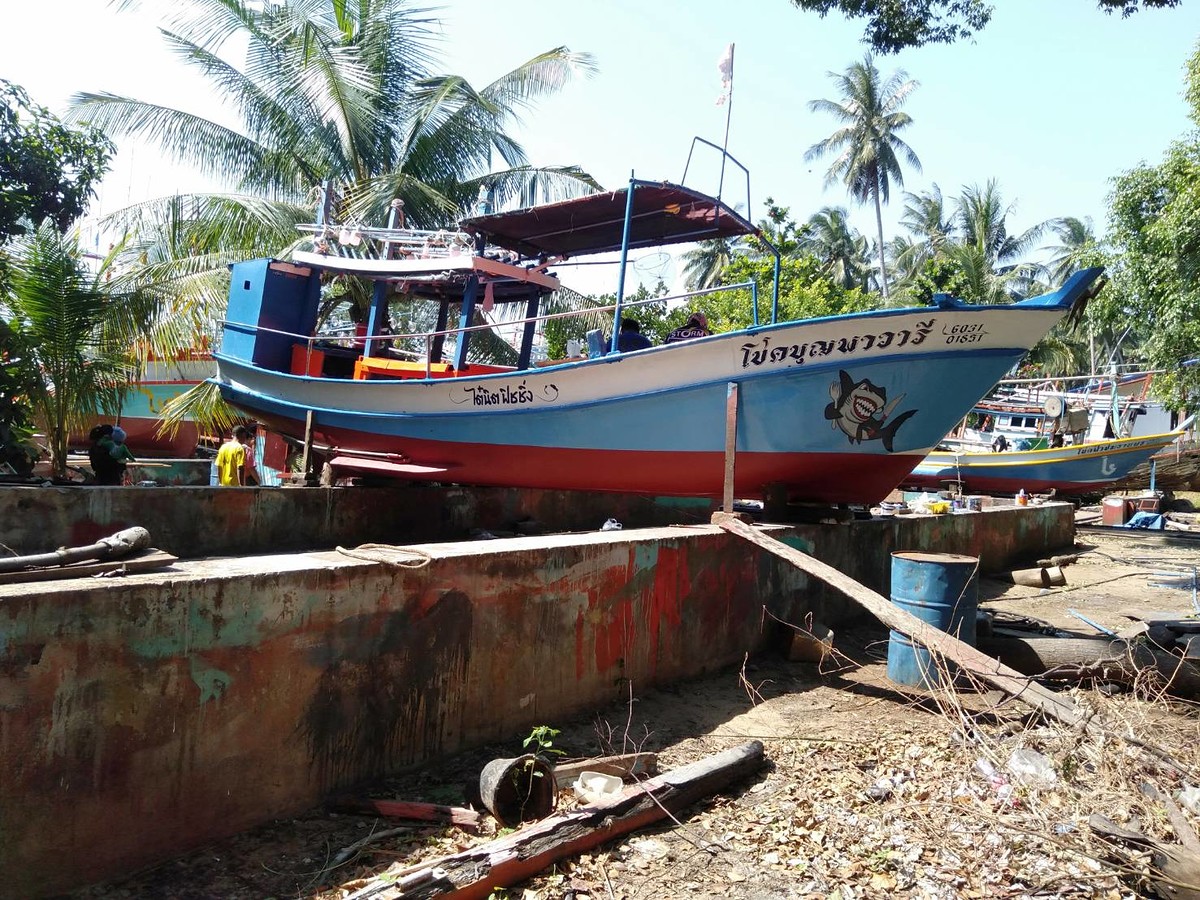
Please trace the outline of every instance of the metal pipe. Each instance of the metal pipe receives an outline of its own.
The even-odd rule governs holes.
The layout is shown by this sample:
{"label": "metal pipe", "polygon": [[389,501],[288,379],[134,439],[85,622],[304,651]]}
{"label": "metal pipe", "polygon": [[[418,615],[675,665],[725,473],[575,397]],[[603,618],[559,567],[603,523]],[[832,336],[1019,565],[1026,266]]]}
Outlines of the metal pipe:
{"label": "metal pipe", "polygon": [[118,532],[91,545],[72,548],[61,548],[53,552],[32,555],[0,558],[0,572],[13,572],[27,569],[63,566],[84,561],[117,559],[150,547],[150,534],[144,527],[136,526]]}

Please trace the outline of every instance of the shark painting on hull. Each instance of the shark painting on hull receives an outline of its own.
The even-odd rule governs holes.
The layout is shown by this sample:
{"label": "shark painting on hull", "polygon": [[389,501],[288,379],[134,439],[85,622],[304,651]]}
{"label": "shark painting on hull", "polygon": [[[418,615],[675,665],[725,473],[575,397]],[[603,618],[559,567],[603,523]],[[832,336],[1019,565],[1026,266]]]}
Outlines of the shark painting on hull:
{"label": "shark painting on hull", "polygon": [[901,425],[915,414],[918,410],[907,410],[889,423],[888,418],[903,399],[904,393],[888,402],[886,389],[876,385],[867,379],[855,382],[850,374],[843,370],[839,370],[839,381],[830,385],[831,402],[826,406],[824,414],[834,428],[840,428],[847,436],[851,444],[872,440],[880,440],[887,451],[892,453],[894,436]]}

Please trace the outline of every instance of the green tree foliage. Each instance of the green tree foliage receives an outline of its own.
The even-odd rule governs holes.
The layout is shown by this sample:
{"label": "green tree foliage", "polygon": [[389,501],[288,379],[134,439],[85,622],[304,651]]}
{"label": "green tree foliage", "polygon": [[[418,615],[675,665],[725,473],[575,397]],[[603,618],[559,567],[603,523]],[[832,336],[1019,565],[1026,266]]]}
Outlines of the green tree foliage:
{"label": "green tree foliage", "polygon": [[[596,183],[574,166],[534,168],[509,132],[540,98],[554,94],[576,76],[594,72],[591,58],[559,47],[540,54],[486,86],[476,88],[459,76],[438,74],[432,48],[441,35],[438,20],[408,0],[284,0],[267,4],[250,0],[193,0],[168,6],[162,38],[220,98],[223,117],[218,121],[181,109],[105,93],[78,93],[72,100],[71,117],[96,123],[114,137],[136,137],[230,186],[232,192],[167,198],[125,211],[113,221],[138,236],[160,283],[166,283],[167,267],[176,268],[172,314],[180,307],[193,311],[196,320],[212,321],[222,314],[228,263],[249,255],[285,255],[297,238],[296,223],[313,221],[317,193],[326,182],[336,185],[333,220],[384,225],[391,200],[401,199],[408,228],[450,228],[472,208],[482,188],[499,206],[565,197],[591,190]],[[364,304],[369,288],[346,286],[345,297]],[[236,58],[229,47],[246,48]]]}
{"label": "green tree foliage", "polygon": [[1168,370],[1168,377],[1156,379],[1156,389],[1170,390],[1169,400],[1181,406],[1200,389],[1200,368],[1181,365],[1200,356],[1200,141],[1175,143],[1158,166],[1143,165],[1118,177],[1110,205],[1111,239],[1118,256],[1115,285],[1120,315],[1128,324],[1145,326],[1146,340],[1143,346],[1149,367]]}
{"label": "green tree foliage", "polygon": [[798,246],[818,259],[821,266],[821,272],[835,284],[847,289],[857,287],[867,291],[870,279],[867,240],[849,224],[847,211],[841,207],[825,207],[809,218],[804,230],[804,236]]}
{"label": "green tree foliage", "polygon": [[885,301],[889,296],[882,217],[882,204],[889,201],[891,181],[902,186],[901,156],[913,169],[920,170],[920,162],[915,153],[897,134],[913,121],[910,116],[899,109],[918,84],[900,69],[883,81],[869,53],[861,62],[853,64],[842,73],[828,73],[839,88],[840,96],[837,100],[821,99],[809,102],[812,111],[829,113],[842,123],[842,127],[828,137],[809,148],[805,155],[807,160],[833,155],[834,159],[826,175],[826,185],[842,180],[852,198],[861,203],[873,199],[876,216],[880,270],[880,285]]}
{"label": "green tree foliage", "polygon": [[[784,258],[781,262],[779,286],[779,321],[827,316],[872,309],[877,305],[877,296],[856,287],[847,288],[833,282],[824,274],[821,262],[812,254]],[[716,332],[748,327],[753,323],[752,294],[746,289],[707,295],[693,301],[689,308],[703,312],[708,316],[710,328]],[[741,257],[733,261],[723,274],[723,283],[730,285],[752,281],[757,288],[759,323],[770,322],[774,259]],[[679,325],[686,317],[686,311],[679,315]]]}
{"label": "green tree foliage", "polygon": [[49,218],[61,232],[85,212],[95,187],[107,170],[114,148],[101,131],[93,127],[76,129],[65,126],[45,109],[33,103],[24,89],[0,78],[0,245],[15,234],[25,232],[20,220],[38,224]]}
{"label": "green tree foliage", "polygon": [[[1109,302],[1096,310],[1097,317],[1143,335],[1142,351],[1149,367],[1168,371],[1155,380],[1155,392],[1176,407],[1195,402],[1196,393],[1200,393],[1200,366],[1185,364],[1200,356],[1200,135],[1194,132],[1173,144],[1157,167],[1143,164],[1117,177],[1109,208],[1111,228],[1109,239],[1115,262]],[[1186,64],[1185,93],[1192,122],[1200,126],[1200,43]]]}
{"label": "green tree foliage", "polygon": [[144,297],[135,292],[124,293],[106,278],[106,264],[97,275],[85,268],[76,236],[60,234],[53,222],[47,219],[40,227],[12,242],[10,290],[4,300],[12,327],[22,335],[21,369],[13,375],[27,387],[28,405],[47,432],[53,473],[62,476],[66,470],[68,436],[81,430],[97,410],[115,414],[120,397],[136,374],[130,352],[133,337],[145,323]]}
{"label": "green tree foliage", "polygon": [[28,361],[33,354],[22,331],[0,318],[0,475],[10,470],[20,475],[27,475],[39,456],[33,441],[34,431],[29,398],[36,389],[41,374]]}
{"label": "green tree foliage", "polygon": [[[881,2],[877,0],[791,0],[797,8],[824,16],[835,10],[850,19],[865,19],[866,23],[863,39],[874,51],[884,54],[927,44],[950,43],[960,39],[969,39],[989,23],[994,7],[979,0],[921,0],[917,2]],[[1140,9],[1177,7],[1181,0],[1097,0],[1097,7],[1109,13],[1119,12],[1125,17]]]}
{"label": "green tree foliage", "polygon": [[[579,340],[586,347],[585,336],[590,329],[601,329],[607,342],[611,339],[613,323],[613,311],[598,311],[602,307],[615,305],[616,297],[614,293],[593,297],[573,295],[569,298],[554,298],[545,308],[545,313],[568,312],[581,312],[591,309],[598,309],[593,315],[576,315],[546,320],[543,331],[548,359],[565,359],[568,340]],[[670,325],[666,301],[647,302],[667,295],[666,285],[660,281],[653,289],[639,283],[637,290],[626,295],[622,304],[638,304],[622,307],[622,316],[637,319],[642,331],[654,344],[660,343],[675,325]]]}

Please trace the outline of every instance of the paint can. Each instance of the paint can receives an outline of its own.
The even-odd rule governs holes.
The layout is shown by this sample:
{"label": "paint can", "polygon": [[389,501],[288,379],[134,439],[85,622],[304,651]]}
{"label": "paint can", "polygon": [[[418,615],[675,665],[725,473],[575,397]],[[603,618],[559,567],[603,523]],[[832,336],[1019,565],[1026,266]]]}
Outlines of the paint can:
{"label": "paint can", "polygon": [[977,512],[981,512],[983,507],[982,500],[983,500],[982,496],[970,496],[965,498],[966,500],[966,507],[968,511]]}
{"label": "paint can", "polygon": [[[893,604],[935,628],[953,635],[974,647],[978,603],[978,558],[962,555],[919,552],[897,552],[892,554],[891,583],[891,599]],[[929,651],[902,633],[892,630],[889,635],[887,674],[890,680],[901,685],[934,688],[942,685],[948,664],[934,660]]]}
{"label": "paint can", "polygon": [[557,786],[553,767],[536,754],[526,754],[517,758],[493,760],[486,765],[480,775],[480,796],[484,806],[506,827],[519,827],[522,822],[540,820],[552,814],[557,804]]}

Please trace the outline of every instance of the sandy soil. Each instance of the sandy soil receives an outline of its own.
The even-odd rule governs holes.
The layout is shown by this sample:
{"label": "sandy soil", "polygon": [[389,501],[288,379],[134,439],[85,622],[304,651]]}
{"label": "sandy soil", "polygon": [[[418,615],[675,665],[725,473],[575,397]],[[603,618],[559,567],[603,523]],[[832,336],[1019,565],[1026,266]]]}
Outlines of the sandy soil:
{"label": "sandy soil", "polygon": [[[665,770],[753,739],[763,741],[768,762],[757,775],[691,808],[679,819],[628,835],[592,853],[565,861],[532,881],[492,892],[494,900],[598,900],[664,898],[1071,897],[1125,898],[1146,895],[1146,855],[1104,845],[1087,827],[1095,811],[1169,842],[1175,839],[1161,808],[1138,790],[1147,781],[1169,796],[1200,779],[1200,722],[1193,707],[1148,689],[1130,695],[1076,687],[1071,693],[1110,733],[1096,738],[1033,718],[1021,704],[984,688],[928,694],[896,687],[885,678],[886,631],[865,627],[836,635],[837,658],[818,665],[771,658],[672,689],[642,692],[589,718],[549,724],[562,730],[555,743],[573,757],[653,749]],[[392,821],[316,810],[294,820],[276,822],[124,881],[81,891],[75,897],[201,898],[346,897],[382,873],[485,841],[496,833],[490,818],[480,836],[443,828],[406,830],[343,854],[343,849],[397,825]],[[1089,635],[1098,631],[1067,611],[1072,608],[1105,629],[1128,626],[1127,609],[1192,611],[1192,589],[1153,587],[1163,570],[1189,571],[1200,562],[1200,544],[1177,546],[1155,536],[1081,534],[1063,587],[1042,591],[988,578],[979,583],[982,607]],[[520,754],[522,734],[513,740],[374,787],[371,795],[459,804],[486,760]],[[1116,734],[1140,734],[1179,764],[1168,769]],[[1013,761],[1018,751],[1048,767],[1033,776]]]}

